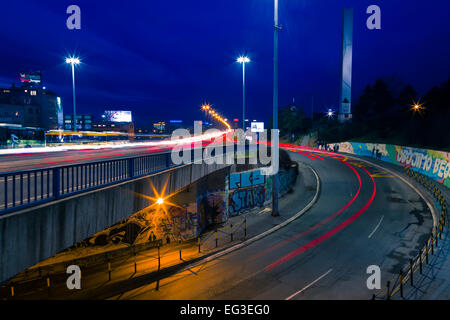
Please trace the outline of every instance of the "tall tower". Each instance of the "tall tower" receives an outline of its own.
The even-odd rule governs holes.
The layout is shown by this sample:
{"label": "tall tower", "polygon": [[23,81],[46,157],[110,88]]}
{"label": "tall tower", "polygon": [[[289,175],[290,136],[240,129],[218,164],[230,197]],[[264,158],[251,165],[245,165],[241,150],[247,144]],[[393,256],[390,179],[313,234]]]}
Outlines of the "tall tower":
{"label": "tall tower", "polygon": [[348,120],[352,118],[351,107],[351,91],[352,69],[352,55],[353,33],[353,8],[344,8],[343,11],[342,42],[341,73],[341,86],[339,108],[339,114],[338,118],[340,122]]}

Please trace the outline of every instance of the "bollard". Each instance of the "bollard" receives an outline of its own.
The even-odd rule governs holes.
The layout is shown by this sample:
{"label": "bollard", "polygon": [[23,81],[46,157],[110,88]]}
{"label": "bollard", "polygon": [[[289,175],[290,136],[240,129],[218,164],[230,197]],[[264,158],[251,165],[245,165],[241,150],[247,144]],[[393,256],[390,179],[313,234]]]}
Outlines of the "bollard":
{"label": "bollard", "polygon": [[[158,271],[160,270],[161,264],[160,249],[160,245],[158,245],[157,249],[158,247]],[[158,282],[158,286],[159,288],[159,284]]]}
{"label": "bollard", "polygon": [[434,244],[433,241],[434,243],[433,238],[433,234],[431,237],[431,252],[433,256],[434,254]]}
{"label": "bollard", "polygon": [[10,288],[11,292],[11,296],[13,299],[15,295],[14,284],[14,283],[11,283],[11,287]]}
{"label": "bollard", "polygon": [[387,281],[387,293],[386,300],[390,300],[390,281]]}
{"label": "bollard", "polygon": [[198,238],[198,253],[202,252],[201,251],[201,241],[199,236]]}
{"label": "bollard", "polygon": [[112,273],[111,267],[111,263],[109,259],[108,260],[108,271],[109,281],[111,281],[111,271]]}
{"label": "bollard", "polygon": [[156,283],[156,287],[155,290],[158,291],[159,291],[159,280],[160,282],[159,278]]}
{"label": "bollard", "polygon": [[247,235],[247,226],[246,219],[244,219],[244,237],[248,236]]}
{"label": "bollard", "polygon": [[400,276],[399,274],[400,280],[400,295],[403,299],[403,273],[401,269],[400,271]]}
{"label": "bollard", "polygon": [[410,259],[410,283],[412,287],[413,285],[413,261],[414,260]]}
{"label": "bollard", "polygon": [[419,255],[419,269],[421,275],[422,273],[422,250]]}
{"label": "bollard", "polygon": [[218,232],[216,228],[215,233],[215,245],[217,249],[218,246]]}
{"label": "bollard", "polygon": [[375,300],[376,299],[376,295],[374,293],[372,296],[372,300]]}
{"label": "bollard", "polygon": [[46,278],[48,293],[49,298],[50,296],[50,278],[48,273],[47,272],[47,278]]}
{"label": "bollard", "polygon": [[232,243],[233,239],[233,233],[232,229],[233,225],[231,223],[230,225],[230,238]]}
{"label": "bollard", "polygon": [[179,257],[180,261],[184,260],[182,258],[182,252],[180,248],[179,253]]}
{"label": "bollard", "polygon": [[428,258],[428,241],[427,241],[425,246],[426,260],[426,264],[428,264],[429,263]]}
{"label": "bollard", "polygon": [[136,256],[136,252],[134,252],[134,273],[137,273],[137,265]]}

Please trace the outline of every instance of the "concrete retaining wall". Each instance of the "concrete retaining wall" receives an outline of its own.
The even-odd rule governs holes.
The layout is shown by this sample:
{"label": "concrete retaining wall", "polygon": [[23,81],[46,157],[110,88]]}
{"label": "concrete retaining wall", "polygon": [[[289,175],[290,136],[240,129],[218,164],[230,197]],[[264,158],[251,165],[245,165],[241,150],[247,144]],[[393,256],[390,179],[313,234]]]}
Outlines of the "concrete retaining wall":
{"label": "concrete retaining wall", "polygon": [[194,164],[177,168],[151,176],[137,179],[112,186],[52,202],[0,217],[0,284],[21,271],[51,256],[141,210],[150,205],[150,200],[137,196],[136,193],[153,196],[151,182],[158,191],[162,190],[164,184],[167,182],[166,195],[185,187],[193,182],[210,173],[225,167],[227,165],[218,165]]}

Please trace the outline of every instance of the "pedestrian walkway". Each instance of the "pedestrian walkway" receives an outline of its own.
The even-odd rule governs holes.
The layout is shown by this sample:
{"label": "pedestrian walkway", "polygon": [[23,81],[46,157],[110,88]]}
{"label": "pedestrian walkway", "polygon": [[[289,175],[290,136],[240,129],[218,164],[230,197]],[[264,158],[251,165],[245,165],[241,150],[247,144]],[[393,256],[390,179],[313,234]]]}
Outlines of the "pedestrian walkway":
{"label": "pedestrian walkway", "polygon": [[219,228],[204,234],[200,237],[186,242],[165,244],[151,249],[135,252],[132,246],[127,254],[113,258],[104,256],[100,262],[90,265],[80,265],[82,275],[81,290],[68,290],[66,284],[68,276],[64,270],[70,263],[50,272],[45,272],[27,279],[27,275],[22,275],[13,283],[8,283],[0,288],[0,299],[105,299],[111,296],[154,282],[157,289],[160,279],[185,268],[192,264],[216,253],[229,248],[255,236],[259,235],[291,218],[310,203],[316,194],[317,183],[315,175],[310,167],[299,162],[299,174],[292,193],[288,193],[279,200],[279,207],[282,215],[278,217],[272,217],[270,207],[258,208],[241,215],[229,218],[227,222]]}

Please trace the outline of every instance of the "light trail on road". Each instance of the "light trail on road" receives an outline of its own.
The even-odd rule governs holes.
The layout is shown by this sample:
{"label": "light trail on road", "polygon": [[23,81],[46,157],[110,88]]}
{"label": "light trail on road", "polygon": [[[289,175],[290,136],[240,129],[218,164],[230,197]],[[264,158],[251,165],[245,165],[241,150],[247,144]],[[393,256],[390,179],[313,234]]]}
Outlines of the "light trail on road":
{"label": "light trail on road", "polygon": [[[324,241],[328,239],[352,223],[365,212],[372,202],[375,197],[376,191],[376,186],[375,181],[369,172],[364,168],[362,168],[367,174],[371,179],[373,183],[373,190],[372,195],[368,202],[358,212],[348,219],[336,227],[321,236],[298,248],[292,251],[276,261],[271,264],[265,268],[265,271],[269,271],[300,254],[314,247]],[[359,180],[360,178],[358,174]]]}
{"label": "light trail on road", "polygon": [[277,244],[252,257],[252,259],[258,258],[266,254],[282,247],[288,244],[293,241],[298,239],[306,235],[324,225],[332,220],[338,216],[348,208],[349,208],[352,203],[357,199],[359,195],[361,190],[362,184],[360,176],[354,167],[346,162],[341,160],[339,160],[350,168],[356,176],[358,180],[358,188],[354,197],[340,209],[337,212],[321,221],[303,232]]}

